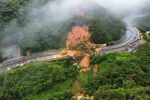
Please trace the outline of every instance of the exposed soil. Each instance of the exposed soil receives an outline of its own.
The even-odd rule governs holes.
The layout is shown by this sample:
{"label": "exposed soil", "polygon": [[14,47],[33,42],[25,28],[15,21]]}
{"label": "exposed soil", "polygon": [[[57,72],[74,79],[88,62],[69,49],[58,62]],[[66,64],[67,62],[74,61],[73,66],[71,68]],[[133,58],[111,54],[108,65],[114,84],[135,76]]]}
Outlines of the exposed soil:
{"label": "exposed soil", "polygon": [[78,44],[83,43],[87,43],[88,40],[89,42],[90,35],[88,31],[88,26],[84,25],[82,27],[78,26],[74,26],[72,29],[72,32],[69,32],[68,35],[66,44],[66,48],[69,49],[74,49]]}
{"label": "exposed soil", "polygon": [[[80,72],[85,72],[89,70],[90,70],[90,54],[99,54],[100,50],[101,50],[100,48],[105,47],[105,44],[95,44],[90,42],[90,36],[91,36],[89,32],[89,27],[87,25],[79,26],[77,26],[77,25],[72,27],[72,31],[68,33],[66,44],[66,54],[67,52],[68,56],[71,56],[75,61],[75,63],[79,64],[79,65],[81,68]],[[78,9],[74,11],[75,15],[80,16],[84,16],[84,13]],[[97,65],[95,68],[95,72],[97,72]],[[92,50],[95,49],[95,51]],[[98,48],[96,48],[97,46]]]}
{"label": "exposed soil", "polygon": [[90,66],[90,56],[87,52],[85,55],[84,53],[84,56],[80,63],[80,66],[83,66],[80,71],[81,72],[85,72],[89,70]]}
{"label": "exposed soil", "polygon": [[94,64],[93,68],[93,72],[95,76],[98,70],[98,64]]}

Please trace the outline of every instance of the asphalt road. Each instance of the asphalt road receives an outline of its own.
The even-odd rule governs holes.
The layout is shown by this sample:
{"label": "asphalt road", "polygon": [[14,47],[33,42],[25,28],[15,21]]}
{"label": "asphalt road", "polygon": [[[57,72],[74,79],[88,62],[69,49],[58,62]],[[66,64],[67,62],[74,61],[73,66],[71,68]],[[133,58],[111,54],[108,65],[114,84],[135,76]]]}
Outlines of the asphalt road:
{"label": "asphalt road", "polygon": [[[34,60],[38,58],[46,58],[46,56],[49,60],[54,59],[56,59],[52,56],[55,54],[57,54],[61,52],[62,51],[58,50],[56,51],[51,51],[46,54],[48,55],[41,54],[41,53],[30,55],[32,56],[27,56],[13,59],[5,61],[2,65],[1,67],[0,65],[0,72],[4,72],[8,70],[9,69],[13,69],[14,66],[18,64],[19,64],[19,65],[24,63],[25,62],[29,61],[30,60]],[[24,59],[24,61],[22,62],[19,61],[19,59]]]}
{"label": "asphalt road", "polygon": [[134,22],[132,21],[136,18],[144,16],[145,15],[131,15],[133,16],[128,16],[123,19],[123,20],[126,24],[126,34],[119,40],[114,42],[114,45],[106,47],[101,49],[100,54],[108,53],[117,52],[121,52],[126,51],[126,48],[132,43],[138,40],[139,38],[140,40],[140,34],[138,30],[136,29],[135,28],[132,23]]}
{"label": "asphalt road", "polygon": [[[139,39],[139,35],[140,35],[138,31],[136,30],[132,24],[133,19],[138,18],[136,17],[141,17],[141,15],[137,16],[129,16],[124,18],[123,21],[126,23],[127,27],[126,33],[125,36],[124,36],[119,40],[114,43],[114,45],[103,48],[101,50],[100,54],[109,53],[115,52],[119,52],[126,51],[126,47],[130,45],[132,43]],[[4,62],[2,66],[0,66],[0,72],[4,72],[8,70],[9,68],[9,70],[13,69],[13,68],[16,64],[20,64],[26,62],[30,60],[36,59],[40,57],[48,57],[49,61],[50,59],[54,59],[53,55],[62,52],[60,50],[56,51],[47,52],[49,53],[46,55],[40,53],[38,54],[34,54],[28,57],[20,57],[24,59],[24,61],[22,62],[20,62],[17,60],[21,58],[12,59]],[[121,48],[122,47],[124,48]]]}

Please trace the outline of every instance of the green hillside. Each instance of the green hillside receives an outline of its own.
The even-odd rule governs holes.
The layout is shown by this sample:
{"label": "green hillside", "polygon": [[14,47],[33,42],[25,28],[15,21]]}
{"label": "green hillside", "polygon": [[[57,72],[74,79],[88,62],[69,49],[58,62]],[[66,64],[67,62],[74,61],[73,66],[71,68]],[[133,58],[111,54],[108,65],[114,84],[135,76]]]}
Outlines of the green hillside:
{"label": "green hillside", "polygon": [[2,6],[0,6],[0,41],[1,45],[8,45],[11,43],[17,43],[21,47],[22,53],[24,56],[26,51],[26,50],[30,50],[31,52],[32,53],[44,51],[50,49],[55,49],[64,48],[66,43],[66,38],[68,34],[71,30],[72,26],[85,24],[89,26],[89,31],[91,34],[91,42],[98,43],[98,44],[113,41],[120,39],[125,32],[125,26],[121,19],[107,10],[103,8],[96,4],[91,4],[91,7],[85,8],[79,8],[84,14],[86,16],[80,17],[82,16],[77,16],[75,15],[68,19],[64,21],[60,22],[57,20],[53,20],[53,18],[49,18],[47,22],[45,22],[47,17],[46,12],[42,13],[44,14],[37,13],[29,15],[30,11],[34,8],[39,7],[44,7],[47,3],[48,2],[53,2],[53,0],[46,0],[42,1],[38,0],[39,1],[31,0],[32,1],[24,0],[10,0],[6,2],[6,0],[2,0]]}

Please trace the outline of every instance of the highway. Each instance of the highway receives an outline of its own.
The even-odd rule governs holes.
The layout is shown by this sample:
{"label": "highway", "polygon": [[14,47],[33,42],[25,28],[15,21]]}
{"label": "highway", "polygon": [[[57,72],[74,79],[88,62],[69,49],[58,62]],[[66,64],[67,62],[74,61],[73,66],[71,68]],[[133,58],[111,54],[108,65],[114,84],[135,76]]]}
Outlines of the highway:
{"label": "highway", "polygon": [[[23,64],[27,62],[27,63],[31,63],[31,61],[34,62],[40,62],[38,60],[42,61],[54,59],[56,58],[52,55],[58,54],[62,51],[58,50],[56,51],[50,51],[46,53],[48,54],[45,55],[41,53],[35,54],[30,55],[32,56],[27,56],[18,58],[12,59],[5,61],[4,62],[2,65],[1,67],[0,65],[0,73],[3,72],[8,71],[6,70],[10,70],[14,68],[14,66],[19,67],[23,66]],[[25,61],[20,62],[19,59],[23,59]]]}
{"label": "highway", "polygon": [[[132,43],[136,41],[140,38],[140,34],[138,30],[135,29],[132,23],[133,19],[138,18],[136,17],[141,17],[141,15],[137,16],[129,16],[124,18],[123,21],[125,22],[127,27],[125,36],[124,36],[119,40],[114,42],[114,45],[103,48],[101,50],[100,54],[109,53],[115,52],[119,52],[126,51],[126,47],[127,47]],[[35,62],[39,59],[37,58],[42,59],[43,59],[42,61],[46,60],[46,59],[50,60],[52,59],[56,59],[52,56],[55,54],[57,54],[61,52],[60,50],[57,51],[51,51],[47,53],[49,54],[45,55],[40,53],[38,54],[34,54],[30,56],[26,57],[22,57],[18,58],[5,61],[2,65],[1,67],[0,65],[0,73],[3,72],[8,71],[6,70],[10,70],[14,68],[14,66],[16,67],[20,66],[19,67],[23,66],[23,63],[28,62],[29,64],[32,59],[34,63]],[[21,60],[21,58],[25,60],[22,62],[19,61],[20,58]]]}
{"label": "highway", "polygon": [[101,48],[100,54],[108,53],[117,52],[121,52],[126,51],[126,48],[132,43],[133,43],[139,39],[140,39],[140,34],[138,30],[132,25],[134,24],[132,24],[134,19],[140,17],[145,16],[143,15],[131,15],[133,16],[128,16],[123,19],[123,20],[126,25],[126,34],[119,40],[114,42],[112,46],[108,46],[103,48]]}

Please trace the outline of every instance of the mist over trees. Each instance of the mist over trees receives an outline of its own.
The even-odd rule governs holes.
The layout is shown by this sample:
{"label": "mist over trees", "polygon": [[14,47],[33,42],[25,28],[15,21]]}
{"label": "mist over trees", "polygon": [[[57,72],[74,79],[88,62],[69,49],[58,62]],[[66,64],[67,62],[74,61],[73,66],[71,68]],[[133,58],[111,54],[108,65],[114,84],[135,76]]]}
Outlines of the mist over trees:
{"label": "mist over trees", "polygon": [[[60,1],[56,2],[56,3],[52,0],[38,1],[30,0],[32,1],[20,0],[16,0],[10,1],[12,0],[8,1],[3,1],[2,4],[0,11],[0,19],[1,25],[0,23],[1,32],[0,30],[1,45],[6,45],[6,46],[13,42],[14,43],[18,44],[21,48],[22,54],[25,55],[26,51],[26,50],[30,50],[32,54],[33,53],[44,51],[50,49],[55,49],[64,48],[66,43],[66,38],[68,33],[72,28],[72,26],[77,25],[81,25],[85,24],[89,25],[89,30],[91,34],[91,41],[95,43],[104,43],[112,41],[117,40],[122,36],[125,30],[125,27],[121,19],[114,14],[110,14],[111,12],[101,7],[97,4],[92,2],[89,6],[83,6],[75,7],[70,11],[64,11],[64,14],[60,11],[57,11],[57,9],[53,10],[51,7],[57,8],[60,9],[62,5],[57,5]],[[86,15],[82,17],[74,15],[76,9],[78,9],[78,8]],[[57,13],[62,13],[60,16],[54,15]],[[64,5],[65,5],[67,9],[66,3],[70,1],[66,1]],[[50,11],[46,11],[45,9],[50,9]],[[62,18],[60,17],[62,14]]]}
{"label": "mist over trees", "polygon": [[107,18],[104,14],[104,16],[100,16],[93,18],[93,19],[89,24],[89,31],[91,34],[91,42],[98,44],[101,44],[110,42],[118,40],[124,35],[126,30],[125,25],[121,20],[120,18],[116,18],[112,15],[107,16]]}
{"label": "mist over trees", "polygon": [[147,16],[136,19],[135,22],[137,26],[140,31],[145,32],[150,30],[150,14],[148,15]]}
{"label": "mist over trees", "polygon": [[0,63],[3,59],[2,58],[2,51],[0,49]]}
{"label": "mist over trees", "polygon": [[[73,60],[69,58],[57,61],[57,59],[48,62],[32,63],[29,65],[14,69],[10,71],[4,73],[0,73],[0,100],[21,100],[19,99],[28,100],[44,100],[70,100],[77,92],[81,92],[83,95],[87,95],[94,96],[94,100],[150,100],[150,39],[144,37],[145,40],[147,40],[145,44],[141,45],[136,52],[126,53],[113,53],[95,56],[91,55],[90,60],[90,71],[84,72],[79,73],[78,65],[74,64]],[[65,47],[67,34],[71,31],[73,25],[77,25],[81,26],[85,24],[89,26],[89,31],[91,34],[91,42],[98,43],[104,43],[114,41],[119,39],[124,33],[126,28],[124,24],[121,19],[123,17],[134,12],[135,13],[139,13],[136,11],[140,10],[140,12],[149,12],[149,0],[131,0],[115,0],[118,2],[114,3],[114,0],[98,0],[92,0],[96,2],[87,3],[83,0],[15,0],[0,0],[0,44],[6,46],[12,43],[18,44],[21,48],[22,54],[25,55],[26,51],[30,49],[31,53],[41,52],[50,49],[57,49]],[[135,22],[139,30],[144,33],[150,30],[150,14],[148,16],[136,19]],[[77,87],[81,86],[82,90],[73,91],[72,88],[74,81],[78,81],[80,83]],[[77,9],[84,13],[84,16],[76,16],[73,12]],[[95,64],[99,65],[96,74],[92,71]],[[2,61],[2,53],[0,49],[0,61]],[[119,17],[115,15],[117,14],[124,15]],[[139,7],[144,9],[135,9]],[[135,10],[132,9],[134,4]],[[145,1],[148,1],[145,6]],[[110,11],[111,7],[113,9]],[[120,8],[124,8],[123,10]]]}

